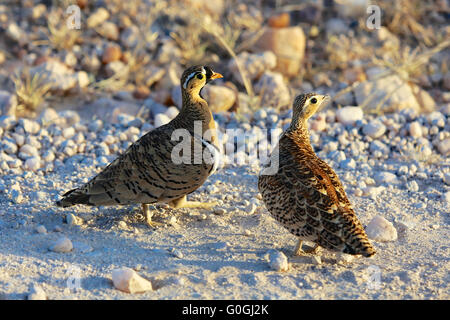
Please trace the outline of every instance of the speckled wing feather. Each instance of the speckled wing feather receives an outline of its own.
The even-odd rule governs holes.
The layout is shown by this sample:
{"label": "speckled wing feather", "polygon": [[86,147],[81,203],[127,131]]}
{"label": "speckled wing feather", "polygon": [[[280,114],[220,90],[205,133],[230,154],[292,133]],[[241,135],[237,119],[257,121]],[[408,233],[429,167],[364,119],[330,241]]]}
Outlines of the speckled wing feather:
{"label": "speckled wing feather", "polygon": [[312,241],[327,249],[353,254],[362,254],[369,257],[375,253],[367,238],[363,227],[357,218],[341,184],[335,172],[323,161],[316,156],[310,145],[302,144],[298,138],[286,133],[279,141],[279,166],[278,173],[274,175],[260,175],[258,185],[264,201],[268,209],[275,218],[293,234],[298,236],[302,239]]}
{"label": "speckled wing feather", "polygon": [[[215,165],[203,162],[196,164],[193,160],[193,150],[190,164],[175,164],[171,157],[173,147],[179,142],[171,140],[172,133],[175,129],[171,124],[167,124],[151,131],[132,144],[128,149],[101,172],[82,187],[67,192],[57,204],[64,207],[76,204],[101,205],[166,202],[179,198],[194,191],[201,186],[213,170]],[[194,138],[192,134],[192,148],[194,148]],[[200,142],[204,150],[206,146]]]}

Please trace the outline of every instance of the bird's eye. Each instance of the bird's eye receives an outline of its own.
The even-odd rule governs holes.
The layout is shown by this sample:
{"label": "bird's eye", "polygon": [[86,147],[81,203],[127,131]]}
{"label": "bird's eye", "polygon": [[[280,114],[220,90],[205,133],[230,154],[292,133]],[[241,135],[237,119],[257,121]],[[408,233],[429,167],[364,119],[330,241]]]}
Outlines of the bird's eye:
{"label": "bird's eye", "polygon": [[317,99],[315,98],[313,98],[309,101],[313,104],[316,104],[317,103]]}
{"label": "bird's eye", "polygon": [[198,73],[197,78],[201,80],[202,78],[203,80],[203,74],[199,74]]}

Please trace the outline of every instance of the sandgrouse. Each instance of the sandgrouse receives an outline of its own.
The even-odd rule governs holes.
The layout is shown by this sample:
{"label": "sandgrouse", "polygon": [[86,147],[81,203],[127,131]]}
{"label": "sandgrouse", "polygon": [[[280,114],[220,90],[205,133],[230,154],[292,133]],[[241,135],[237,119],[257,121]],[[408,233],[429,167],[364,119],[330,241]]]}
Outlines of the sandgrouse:
{"label": "sandgrouse", "polygon": [[[277,145],[271,155],[270,162],[263,167],[259,175],[258,187],[267,208],[273,217],[283,226],[300,239],[294,254],[312,253],[320,246],[333,251],[356,255],[361,254],[366,257],[374,255],[375,251],[368,239],[363,227],[358,219],[338,177],[331,167],[316,155],[310,143],[307,121],[317,110],[328,97],[312,93],[297,95],[293,105],[293,114],[291,123],[288,129],[283,132]],[[311,251],[302,251],[302,244],[304,240],[314,242],[315,246]]]}
{"label": "sandgrouse", "polygon": [[141,203],[148,225],[154,227],[160,224],[151,220],[152,215],[149,209],[149,204],[156,203],[167,203],[174,208],[187,207],[198,207],[211,208],[216,203],[201,203],[186,200],[186,195],[198,189],[216,169],[220,155],[219,151],[214,119],[206,101],[201,97],[200,92],[206,83],[214,79],[221,78],[221,74],[214,72],[209,66],[193,66],[184,71],[181,78],[182,107],[178,115],[170,122],[147,133],[129,147],[126,151],[113,161],[97,175],[81,187],[66,192],[60,200],[55,203],[59,206],[64,207],[80,204],[96,206],[105,205],[125,205]]}

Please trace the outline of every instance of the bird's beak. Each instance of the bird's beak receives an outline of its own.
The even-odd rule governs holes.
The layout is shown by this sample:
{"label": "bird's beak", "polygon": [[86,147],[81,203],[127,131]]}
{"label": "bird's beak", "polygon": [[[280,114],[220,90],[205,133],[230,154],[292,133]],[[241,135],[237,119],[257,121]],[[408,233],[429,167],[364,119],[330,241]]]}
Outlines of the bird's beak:
{"label": "bird's beak", "polygon": [[318,112],[320,112],[324,110],[325,108],[329,106],[331,99],[329,95],[324,95],[322,99],[322,101],[319,108]]}
{"label": "bird's beak", "polygon": [[211,76],[210,79],[213,80],[221,78],[223,78],[223,75],[219,73],[214,72]]}

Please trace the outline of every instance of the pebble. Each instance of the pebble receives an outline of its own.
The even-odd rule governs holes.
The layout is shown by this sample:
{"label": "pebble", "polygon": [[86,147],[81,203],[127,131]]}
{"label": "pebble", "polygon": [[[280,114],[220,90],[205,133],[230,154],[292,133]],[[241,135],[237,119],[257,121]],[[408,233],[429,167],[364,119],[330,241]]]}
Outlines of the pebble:
{"label": "pebble", "polygon": [[312,263],[316,265],[321,265],[322,263],[321,257],[316,255],[312,255],[314,256],[311,256]]}
{"label": "pebble", "polygon": [[415,121],[410,124],[409,131],[410,136],[417,138],[422,137],[423,133],[422,132],[422,127],[419,122]]}
{"label": "pebble", "polygon": [[380,172],[377,172],[374,177],[375,180],[377,184],[394,184],[398,183],[398,179],[396,175],[392,173],[384,171]]}
{"label": "pebble", "polygon": [[67,214],[66,215],[66,223],[70,226],[77,225],[81,225],[82,223],[82,219],[78,217],[71,213]]}
{"label": "pebble", "polygon": [[450,203],[450,191],[448,191],[442,194],[442,200],[447,203]]}
{"label": "pebble", "polygon": [[39,286],[35,284],[31,287],[31,288],[29,293],[27,297],[28,300],[47,300],[47,296],[45,291]]}
{"label": "pebble", "polygon": [[344,125],[354,125],[356,121],[364,119],[363,118],[363,110],[359,107],[350,106],[346,106],[346,107],[341,108],[336,111],[336,117],[338,121]]}
{"label": "pebble", "polygon": [[375,120],[370,122],[363,127],[363,132],[364,134],[369,136],[374,139],[376,139],[382,136],[383,136],[386,131],[386,126],[381,122],[377,120]]}
{"label": "pebble", "polygon": [[105,8],[101,7],[99,8],[87,18],[87,27],[90,28],[94,28],[99,25],[105,21],[109,18],[109,13]]}
{"label": "pebble", "polygon": [[445,184],[450,185],[450,172],[446,173],[443,175],[443,180]]}
{"label": "pebble", "polygon": [[60,253],[66,253],[72,251],[73,247],[73,245],[70,239],[64,236],[62,236],[55,241],[53,245],[50,246],[49,250]]}
{"label": "pebble", "polygon": [[128,293],[142,293],[148,291],[152,291],[152,283],[138,275],[135,271],[129,268],[126,267],[118,269],[114,269],[112,272],[112,281],[115,288],[121,291]]}
{"label": "pebble", "polygon": [[220,215],[224,215],[228,212],[223,208],[218,208],[214,210],[214,214],[217,215],[222,216]]}
{"label": "pebble", "polygon": [[366,232],[369,238],[379,242],[383,242],[396,241],[397,239],[397,231],[391,222],[390,222],[383,217],[378,215],[372,219],[370,223],[367,225]]}
{"label": "pebble", "polygon": [[250,215],[254,214],[257,208],[256,204],[252,203],[250,203],[245,209],[246,212]]}
{"label": "pebble", "polygon": [[172,248],[170,251],[171,255],[172,255],[177,258],[182,259],[184,257],[183,253],[179,250],[175,248]]}
{"label": "pebble", "polygon": [[40,234],[44,234],[47,233],[47,228],[46,230],[45,226],[41,225],[39,225],[36,227],[36,231]]}
{"label": "pebble", "polygon": [[417,192],[419,191],[419,187],[418,183],[414,180],[410,180],[412,181],[408,181],[406,185],[407,190],[409,190],[411,192]]}
{"label": "pebble", "polygon": [[159,113],[161,114],[157,114],[154,119],[154,124],[156,128],[166,124],[170,122],[172,120],[165,114]]}
{"label": "pebble", "polygon": [[272,250],[269,254],[269,261],[268,261],[270,269],[277,271],[285,271],[289,270],[289,265],[288,260],[285,254],[281,252],[276,250]]}

